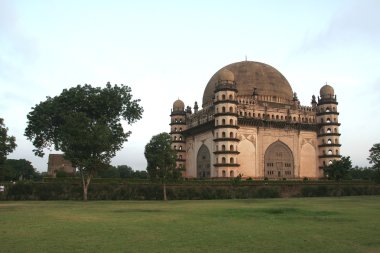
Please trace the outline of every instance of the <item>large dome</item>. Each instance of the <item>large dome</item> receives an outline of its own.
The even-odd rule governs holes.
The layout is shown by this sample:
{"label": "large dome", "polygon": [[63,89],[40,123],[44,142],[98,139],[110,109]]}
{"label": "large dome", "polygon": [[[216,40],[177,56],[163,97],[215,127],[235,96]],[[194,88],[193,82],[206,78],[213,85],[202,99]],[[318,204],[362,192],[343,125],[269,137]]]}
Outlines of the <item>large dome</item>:
{"label": "large dome", "polygon": [[277,70],[271,66],[263,63],[250,61],[243,61],[241,62],[233,63],[222,68],[213,75],[206,86],[203,97],[203,105],[204,105],[211,101],[214,96],[215,85],[218,81],[219,76],[226,70],[230,71],[234,74],[234,78],[237,85],[238,95],[252,95],[255,87],[257,95],[269,95],[284,98],[288,100],[292,100],[293,96],[292,88],[284,76]]}

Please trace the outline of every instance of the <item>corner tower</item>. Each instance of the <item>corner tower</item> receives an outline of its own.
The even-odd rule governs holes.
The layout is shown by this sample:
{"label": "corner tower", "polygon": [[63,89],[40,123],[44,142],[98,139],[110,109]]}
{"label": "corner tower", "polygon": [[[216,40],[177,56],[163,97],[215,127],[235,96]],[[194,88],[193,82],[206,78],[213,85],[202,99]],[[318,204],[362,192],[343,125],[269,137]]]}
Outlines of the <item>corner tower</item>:
{"label": "corner tower", "polygon": [[237,137],[238,128],[239,128],[237,120],[238,116],[237,106],[238,102],[237,97],[237,87],[234,79],[234,75],[231,71],[224,69],[219,72],[218,79],[215,85],[214,95],[214,99],[213,103],[215,112],[214,117],[215,124],[214,125],[214,146],[215,162],[214,166],[218,177],[237,177],[239,165],[237,158],[239,153],[237,148],[239,140]]}
{"label": "corner tower", "polygon": [[183,131],[186,130],[186,114],[183,101],[178,99],[173,103],[173,107],[170,115],[171,119],[171,124],[170,122],[171,129],[170,134],[172,138],[172,149],[177,151],[177,168],[182,169],[185,167],[186,159],[186,151],[185,149],[186,143],[185,139],[183,135]]}
{"label": "corner tower", "polygon": [[334,90],[331,86],[326,84],[320,90],[320,97],[318,97],[317,110],[316,116],[319,127],[318,139],[319,155],[319,162],[320,168],[327,166],[332,163],[333,160],[339,160],[341,157],[340,153],[340,149],[341,145],[339,139],[340,135],[339,128],[340,124],[338,118],[339,113],[337,109],[338,104]]}

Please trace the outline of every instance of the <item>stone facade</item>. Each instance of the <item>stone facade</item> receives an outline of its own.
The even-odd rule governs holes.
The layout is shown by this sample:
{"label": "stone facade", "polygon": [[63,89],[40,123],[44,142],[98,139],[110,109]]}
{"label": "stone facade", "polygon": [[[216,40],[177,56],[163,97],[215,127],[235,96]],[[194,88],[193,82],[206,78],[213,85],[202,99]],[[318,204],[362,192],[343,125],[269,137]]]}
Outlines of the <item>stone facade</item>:
{"label": "stone facade", "polygon": [[183,169],[183,176],[191,178],[220,178],[242,176],[246,178],[319,178],[323,176],[323,167],[328,165],[335,159],[340,159],[339,128],[337,102],[333,88],[327,84],[322,87],[318,99],[313,95],[310,106],[301,106],[296,94],[284,76],[277,70],[267,64],[249,61],[245,61],[227,65],[215,73],[211,78],[204,91],[202,110],[195,101],[193,110],[180,100],[175,101],[171,113],[171,124],[172,148],[177,150],[177,167]]}
{"label": "stone facade", "polygon": [[75,174],[76,170],[72,165],[71,162],[65,159],[64,160],[63,154],[49,154],[48,165],[48,175],[54,177],[55,177],[57,172],[59,171],[63,171],[69,174]]}

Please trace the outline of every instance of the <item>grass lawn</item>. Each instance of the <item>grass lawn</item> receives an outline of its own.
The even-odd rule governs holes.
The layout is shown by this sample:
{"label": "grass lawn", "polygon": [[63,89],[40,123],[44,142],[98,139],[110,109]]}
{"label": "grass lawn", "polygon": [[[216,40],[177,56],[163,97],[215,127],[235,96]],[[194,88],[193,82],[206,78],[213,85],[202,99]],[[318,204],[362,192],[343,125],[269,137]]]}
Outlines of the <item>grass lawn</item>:
{"label": "grass lawn", "polygon": [[155,201],[96,201],[92,202],[58,201],[37,202],[31,201],[0,202],[0,252],[209,252],[275,252],[279,253],[314,252],[345,252],[380,252],[380,196],[360,197],[270,199],[191,201],[170,201],[166,203]]}

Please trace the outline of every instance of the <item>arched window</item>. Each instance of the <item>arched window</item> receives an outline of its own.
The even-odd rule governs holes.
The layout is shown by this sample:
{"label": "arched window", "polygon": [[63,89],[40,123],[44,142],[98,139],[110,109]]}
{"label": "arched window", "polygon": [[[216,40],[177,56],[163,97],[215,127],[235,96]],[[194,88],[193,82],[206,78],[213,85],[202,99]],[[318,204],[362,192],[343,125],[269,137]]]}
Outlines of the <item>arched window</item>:
{"label": "arched window", "polygon": [[233,125],[233,119],[230,119],[230,125]]}
{"label": "arched window", "polygon": [[174,128],[174,131],[177,132],[177,128]]}
{"label": "arched window", "polygon": [[335,144],[338,144],[338,139],[335,139]]}
{"label": "arched window", "polygon": [[285,117],[281,116],[281,120],[285,119],[283,118]]}
{"label": "arched window", "polygon": [[233,145],[230,145],[230,151],[233,151],[234,149]]}
{"label": "arched window", "polygon": [[332,155],[333,153],[331,149],[329,150],[328,151],[328,155]]}
{"label": "arched window", "polygon": [[230,171],[230,177],[234,177],[234,172],[232,171]]}
{"label": "arched window", "polygon": [[261,118],[261,114],[259,112],[258,114],[258,118]]}
{"label": "arched window", "polygon": [[222,172],[222,177],[226,177],[226,171],[224,169]]}
{"label": "arched window", "polygon": [[226,158],[224,157],[222,157],[222,164],[225,164],[226,162]]}
{"label": "arched window", "polygon": [[328,139],[327,143],[330,144],[332,143],[331,139]]}
{"label": "arched window", "polygon": [[233,138],[233,132],[230,132],[230,138]]}
{"label": "arched window", "polygon": [[224,132],[222,132],[222,138],[225,138],[226,137],[226,133]]}
{"label": "arched window", "polygon": [[225,145],[222,145],[222,151],[225,151]]}
{"label": "arched window", "polygon": [[330,166],[332,164],[332,160],[330,160],[329,163]]}
{"label": "arched window", "polygon": [[233,113],[233,107],[230,107],[229,110],[230,113]]}
{"label": "arched window", "polygon": [[251,117],[251,112],[250,113],[249,111],[248,116]]}
{"label": "arched window", "polygon": [[323,166],[326,166],[326,162],[324,160],[323,162]]}
{"label": "arched window", "polygon": [[334,127],[334,132],[337,133],[338,132],[336,127],[335,129]]}
{"label": "arched window", "polygon": [[229,98],[229,100],[233,100],[233,97],[230,93]]}
{"label": "arched window", "polygon": [[336,155],[339,155],[339,150],[336,150]]}
{"label": "arched window", "polygon": [[330,112],[330,108],[328,106],[326,109],[326,112]]}
{"label": "arched window", "polygon": [[274,119],[274,115],[272,115],[272,119]]}
{"label": "arched window", "polygon": [[247,112],[245,110],[244,115],[246,118],[247,116]]}
{"label": "arched window", "polygon": [[293,117],[293,121],[296,121],[296,117]]}
{"label": "arched window", "polygon": [[327,131],[327,133],[331,133],[331,128],[328,128]]}
{"label": "arched window", "polygon": [[226,109],[225,107],[222,107],[222,112],[225,113]]}
{"label": "arched window", "polygon": [[225,119],[222,119],[222,125],[225,125],[226,123]]}
{"label": "arched window", "polygon": [[279,119],[279,115],[276,115],[276,119],[278,120]]}
{"label": "arched window", "polygon": [[175,144],[174,146],[174,150],[177,150],[177,148]]}
{"label": "arched window", "polygon": [[230,164],[233,164],[234,162],[234,158],[231,157],[230,160]]}
{"label": "arched window", "polygon": [[179,131],[182,131],[182,128],[180,128]]}
{"label": "arched window", "polygon": [[179,122],[178,121],[177,117],[176,119],[175,117],[175,123]]}
{"label": "arched window", "polygon": [[329,118],[327,118],[326,122],[329,123],[331,123],[331,119]]}
{"label": "arched window", "polygon": [[225,100],[226,98],[225,94],[222,95],[222,100]]}
{"label": "arched window", "polygon": [[174,136],[174,141],[178,140],[177,139],[177,136]]}

